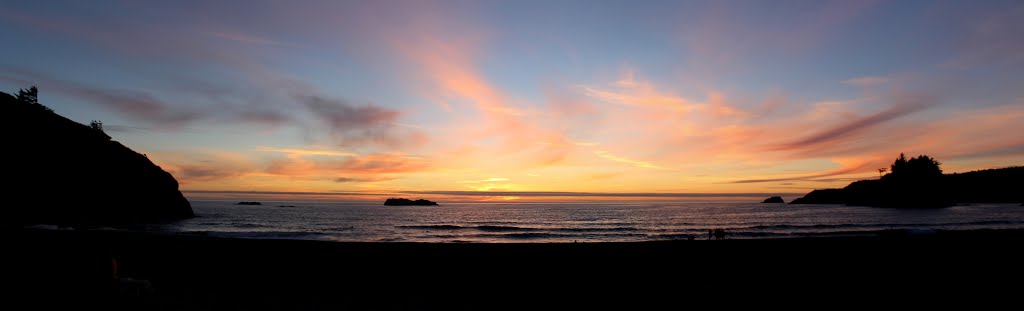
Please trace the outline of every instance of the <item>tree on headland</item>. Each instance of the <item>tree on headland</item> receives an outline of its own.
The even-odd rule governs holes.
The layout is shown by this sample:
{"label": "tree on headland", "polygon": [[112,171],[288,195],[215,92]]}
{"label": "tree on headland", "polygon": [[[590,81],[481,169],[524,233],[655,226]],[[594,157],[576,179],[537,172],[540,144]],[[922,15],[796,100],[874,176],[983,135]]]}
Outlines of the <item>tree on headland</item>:
{"label": "tree on headland", "polygon": [[897,178],[925,178],[942,176],[941,163],[934,159],[926,155],[919,155],[918,157],[907,159],[905,154],[901,153],[899,157],[894,162],[889,169],[891,173],[885,176],[891,176]]}
{"label": "tree on headland", "polygon": [[101,121],[97,120],[92,120],[89,126],[90,126],[92,129],[102,133],[104,132],[103,129],[103,125]]}
{"label": "tree on headland", "polygon": [[28,89],[19,89],[17,96],[17,99],[24,102],[35,104],[39,104],[38,99],[38,90],[36,86],[32,86]]}
{"label": "tree on headland", "polygon": [[40,107],[49,112],[53,112],[53,110],[39,103],[38,98],[38,90],[36,86],[32,86],[27,89],[19,89],[18,93],[16,98],[20,101],[32,104]]}
{"label": "tree on headland", "polygon": [[1019,181],[1024,179],[1024,167],[1012,167],[961,173],[944,174],[940,162],[926,155],[909,158],[904,154],[900,154],[887,170],[884,168],[878,169],[880,174],[889,171],[879,179],[861,180],[851,183],[842,189],[825,189],[815,190],[795,200],[790,204],[845,204],[859,206],[906,208],[927,208],[948,207],[960,203],[1012,203],[1024,202],[1024,192],[1020,192]]}

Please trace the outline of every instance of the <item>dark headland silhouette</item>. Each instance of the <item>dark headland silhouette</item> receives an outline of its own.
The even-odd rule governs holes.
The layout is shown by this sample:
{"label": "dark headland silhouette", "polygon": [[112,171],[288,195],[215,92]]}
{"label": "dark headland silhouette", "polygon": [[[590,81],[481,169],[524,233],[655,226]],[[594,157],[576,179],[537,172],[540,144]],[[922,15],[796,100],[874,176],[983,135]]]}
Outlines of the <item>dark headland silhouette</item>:
{"label": "dark headland silhouette", "polygon": [[159,222],[194,217],[191,206],[178,189],[178,183],[170,174],[154,164],[144,155],[136,152],[113,140],[102,131],[102,123],[94,120],[89,127],[59,115],[38,102],[37,89],[20,90],[16,97],[0,91],[0,113],[8,120],[1,123],[0,130],[5,146],[6,169],[4,176],[8,181],[5,192],[6,206],[2,223],[12,225],[37,224],[54,224],[66,226],[91,226]]}
{"label": "dark headland silhouette", "polygon": [[438,203],[431,201],[423,199],[419,199],[415,201],[403,198],[388,198],[384,204],[390,206],[429,206],[438,205]]}
{"label": "dark headland silhouette", "polygon": [[946,207],[966,203],[1014,203],[1024,201],[1024,191],[1020,191],[1020,181],[1024,179],[1024,167],[1014,167],[974,171],[965,173],[943,174],[939,162],[932,158],[924,155],[908,159],[902,153],[891,166],[887,174],[876,180],[863,180],[854,182],[844,188],[815,190],[791,202],[791,204],[843,204],[859,206],[925,208]]}
{"label": "dark headland silhouette", "polygon": [[778,196],[773,196],[771,197],[766,199],[761,202],[762,203],[785,203],[784,199],[782,197]]}

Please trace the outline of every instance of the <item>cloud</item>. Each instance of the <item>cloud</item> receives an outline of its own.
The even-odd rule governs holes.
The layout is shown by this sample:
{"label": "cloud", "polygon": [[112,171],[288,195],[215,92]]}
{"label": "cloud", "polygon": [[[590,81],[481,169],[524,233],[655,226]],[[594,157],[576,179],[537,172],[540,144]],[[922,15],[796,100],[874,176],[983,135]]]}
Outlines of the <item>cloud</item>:
{"label": "cloud", "polygon": [[795,141],[775,146],[774,150],[810,149],[826,143],[831,143],[845,137],[853,136],[871,128],[892,120],[920,111],[928,107],[930,103],[930,98],[926,97],[907,97],[900,103],[879,112],[852,120],[840,125],[819,132]]}
{"label": "cloud", "polygon": [[851,163],[844,165],[838,169],[822,173],[806,175],[788,177],[761,179],[749,179],[732,181],[728,183],[737,184],[760,183],[775,182],[801,181],[822,182],[851,181],[864,178],[828,178],[830,177],[853,174],[860,173],[872,172],[882,163],[878,161],[853,160]]}
{"label": "cloud", "polygon": [[460,181],[460,183],[478,183],[497,182],[505,182],[511,180],[507,178],[486,178],[488,179],[476,180],[472,180]]}
{"label": "cloud", "polygon": [[[120,19],[93,20],[83,16],[56,16],[46,12],[28,12],[0,9],[0,17],[9,17],[12,24],[51,36],[56,35],[78,44],[100,49],[113,57],[175,66],[182,70],[157,77],[159,83],[174,94],[174,103],[152,92],[122,90],[115,87],[102,87],[51,79],[56,84],[62,85],[68,96],[102,105],[130,117],[134,120],[164,127],[179,127],[196,121],[237,122],[274,126],[292,126],[314,134],[324,132],[337,144],[348,146],[363,145],[391,148],[424,143],[427,138],[423,132],[410,128],[394,128],[399,115],[397,111],[370,105],[356,106],[325,96],[310,84],[269,67],[264,55],[240,50],[235,46],[216,44],[210,38],[263,46],[296,46],[291,43],[243,32],[223,30],[222,25],[201,22],[209,18],[194,18],[208,14],[199,9],[189,13],[182,19],[199,20],[195,23],[170,25],[156,21],[132,22],[132,27],[122,27]],[[148,77],[146,72],[130,67],[121,69],[118,75],[131,77],[133,73]],[[305,111],[317,119],[327,130],[318,129],[302,118]],[[275,23],[280,21],[267,20],[260,23]],[[310,139],[324,139],[315,134]],[[122,9],[131,10],[139,8],[130,6]],[[2,67],[4,73],[13,72]]]}
{"label": "cloud", "polygon": [[374,174],[387,173],[403,173],[421,171],[430,167],[429,162],[423,158],[394,154],[376,154],[358,157],[346,162],[338,164],[335,168],[339,173],[370,173]]}
{"label": "cloud", "polygon": [[208,35],[218,38],[241,43],[256,45],[276,46],[287,47],[297,47],[297,45],[257,36],[234,32],[209,32]]}
{"label": "cloud", "polygon": [[356,157],[360,155],[356,153],[325,150],[312,150],[308,149],[288,148],[277,148],[262,146],[256,148],[256,150],[262,151],[284,153],[290,154],[307,155],[333,156],[344,157]]}
{"label": "cloud", "polygon": [[1020,143],[1016,144],[1007,145],[985,150],[979,150],[967,153],[955,155],[953,158],[958,159],[990,158],[1007,157],[1024,155],[1024,143]]}
{"label": "cloud", "polygon": [[178,126],[190,123],[203,117],[200,113],[186,110],[162,101],[145,92],[122,90],[113,90],[76,86],[69,90],[74,96],[111,109],[136,119],[156,124]]}
{"label": "cloud", "polygon": [[381,177],[340,177],[333,180],[338,183],[354,183],[375,182],[392,180],[395,178]]}
{"label": "cloud", "polygon": [[170,172],[184,183],[188,183],[198,181],[208,181],[236,177],[244,173],[235,169],[212,165],[179,165]]}
{"label": "cloud", "polygon": [[599,100],[606,102],[631,106],[660,108],[673,111],[686,112],[694,109],[699,105],[691,101],[682,97],[672,94],[666,93],[658,89],[650,82],[636,79],[635,73],[629,70],[626,75],[614,83],[612,87],[606,88],[583,85],[578,86],[584,95]]}
{"label": "cloud", "polygon": [[110,125],[104,124],[103,127],[104,131],[109,132],[129,133],[132,132],[145,132],[154,131],[154,128],[148,127],[127,126],[123,125]]}
{"label": "cloud", "polygon": [[865,76],[863,77],[852,78],[841,82],[841,83],[862,87],[866,87],[879,85],[884,84],[889,82],[889,78],[880,76]]}
{"label": "cloud", "polygon": [[293,120],[292,116],[276,111],[265,110],[261,111],[242,111],[238,113],[238,120],[248,123],[253,123],[273,125],[280,125],[285,124]]}
{"label": "cloud", "polygon": [[372,175],[412,173],[430,169],[431,165],[425,158],[407,156],[398,154],[372,154],[346,158],[341,160],[333,159],[305,159],[299,154],[294,154],[287,157],[272,160],[265,171],[270,174],[292,176],[317,175]]}
{"label": "cloud", "polygon": [[400,115],[398,111],[368,104],[364,105],[353,105],[343,100],[329,99],[312,95],[303,95],[295,98],[317,118],[329,128],[331,138],[340,146],[367,145],[375,145],[396,146],[420,143],[425,140],[425,136],[414,128],[406,126],[397,126],[396,121]]}
{"label": "cloud", "polygon": [[7,83],[38,86],[43,93],[51,91],[64,96],[88,102],[95,105],[105,107],[129,117],[154,124],[178,127],[200,119],[202,115],[194,111],[181,108],[163,101],[148,93],[142,91],[111,89],[101,88],[55,78],[27,71],[11,68],[2,68],[4,73],[0,74],[0,80]]}
{"label": "cloud", "polygon": [[637,167],[651,169],[659,169],[663,170],[667,169],[667,168],[648,162],[635,160],[622,157],[614,155],[606,151],[595,151],[594,154],[602,158],[612,161],[630,164]]}
{"label": "cloud", "polygon": [[760,179],[755,179],[739,180],[728,182],[733,184],[756,183],[776,182],[795,181],[834,182],[840,180],[845,180],[847,179],[824,178],[855,173],[862,173],[874,168],[870,162],[862,162],[852,165],[848,165],[835,170],[823,173],[791,177]]}
{"label": "cloud", "polygon": [[190,184],[238,179],[255,172],[257,166],[250,161],[248,157],[242,154],[218,151],[191,150],[187,152],[166,152],[156,151],[147,153],[147,157],[174,176],[181,184]]}

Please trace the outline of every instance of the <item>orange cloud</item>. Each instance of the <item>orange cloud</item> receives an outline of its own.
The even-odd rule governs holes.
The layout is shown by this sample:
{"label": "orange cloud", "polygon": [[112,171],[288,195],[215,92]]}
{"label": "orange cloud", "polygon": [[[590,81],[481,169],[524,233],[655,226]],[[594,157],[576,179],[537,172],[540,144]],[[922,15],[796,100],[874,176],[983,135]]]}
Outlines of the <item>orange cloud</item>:
{"label": "orange cloud", "polygon": [[306,149],[286,148],[277,148],[261,146],[255,149],[261,151],[274,152],[285,153],[289,154],[308,155],[336,156],[343,157],[355,157],[359,156],[359,154],[348,152],[342,152],[327,150],[310,150]]}
{"label": "orange cloud", "polygon": [[663,108],[669,110],[682,112],[686,112],[695,109],[697,105],[689,100],[673,94],[667,93],[657,89],[654,85],[647,81],[637,79],[634,71],[629,68],[619,80],[612,84],[612,88],[605,88],[583,85],[577,86],[582,90],[584,95],[605,102],[634,106]]}
{"label": "orange cloud", "polygon": [[602,158],[613,161],[618,162],[630,164],[640,168],[657,169],[661,169],[663,170],[667,168],[648,162],[644,161],[640,161],[626,158],[614,155],[606,151],[595,151],[594,154]]}
{"label": "orange cloud", "polygon": [[505,182],[511,180],[507,178],[486,178],[488,179],[476,180],[472,180],[460,181],[460,183],[477,183],[496,182]]}
{"label": "orange cloud", "polygon": [[395,154],[375,154],[352,157],[342,160],[306,159],[298,154],[292,154],[287,157],[272,160],[269,166],[265,171],[270,174],[281,175],[343,175],[347,174],[358,175],[397,174],[423,171],[431,167],[430,163],[424,158]]}
{"label": "orange cloud", "polygon": [[257,165],[244,154],[212,150],[192,150],[185,152],[149,152],[145,154],[152,161],[173,175],[182,185],[191,185],[199,183],[242,178],[257,171]]}

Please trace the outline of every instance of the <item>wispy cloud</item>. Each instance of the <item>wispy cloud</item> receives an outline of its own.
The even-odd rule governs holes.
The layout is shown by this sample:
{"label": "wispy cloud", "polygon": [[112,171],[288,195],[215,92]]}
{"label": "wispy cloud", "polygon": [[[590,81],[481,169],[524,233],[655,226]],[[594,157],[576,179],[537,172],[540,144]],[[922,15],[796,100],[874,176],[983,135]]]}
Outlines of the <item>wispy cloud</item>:
{"label": "wispy cloud", "polygon": [[256,150],[262,151],[284,153],[290,154],[309,155],[335,156],[342,157],[356,157],[360,155],[356,153],[325,150],[311,150],[307,149],[287,148],[277,148],[262,146],[256,148]]}
{"label": "wispy cloud", "polygon": [[846,166],[832,171],[816,174],[804,175],[788,177],[759,179],[751,179],[731,181],[730,183],[738,184],[755,183],[781,182],[798,181],[827,182],[834,182],[841,179],[831,178],[826,177],[831,177],[845,175],[856,173],[863,173],[868,170],[872,170],[875,166],[870,165],[873,163],[864,162]]}
{"label": "wispy cloud", "polygon": [[340,160],[330,159],[306,159],[300,156],[292,156],[285,158],[273,160],[265,172],[277,175],[288,175],[292,176],[307,175],[339,174],[362,175],[397,174],[424,171],[430,167],[430,163],[426,159],[396,154],[370,154]]}
{"label": "wispy cloud", "polygon": [[842,83],[855,86],[866,87],[880,85],[885,84],[889,82],[889,78],[881,76],[864,76],[862,77],[857,77],[842,81]]}
{"label": "wispy cloud", "polygon": [[375,145],[396,146],[404,144],[410,144],[422,143],[426,137],[412,128],[396,126],[396,121],[400,115],[398,111],[368,104],[362,105],[354,105],[342,100],[331,99],[310,95],[296,97],[298,101],[311,111],[314,116],[322,121],[328,128],[334,141],[340,146],[367,145]]}
{"label": "wispy cloud", "polygon": [[49,91],[104,107],[136,119],[159,125],[179,127],[197,120],[204,116],[200,113],[183,108],[179,105],[175,105],[165,102],[150,94],[143,91],[101,88],[55,78],[40,74],[14,68],[2,68],[0,75],[0,81],[15,84],[40,86],[44,92]]}
{"label": "wispy cloud", "polygon": [[898,103],[884,110],[862,117],[847,122],[838,126],[832,127],[811,135],[792,142],[776,146],[774,149],[779,150],[786,150],[812,148],[825,143],[833,142],[841,138],[857,134],[872,127],[922,110],[932,104],[933,99],[928,97],[920,96],[913,96],[904,98]]}
{"label": "wispy cloud", "polygon": [[645,107],[652,107],[683,112],[689,111],[696,108],[699,105],[682,97],[659,90],[654,85],[647,81],[639,80],[635,77],[635,72],[629,70],[624,76],[617,81],[610,87],[601,87],[582,85],[578,86],[584,95],[599,100],[611,103],[626,105]]}
{"label": "wispy cloud", "polygon": [[279,46],[284,47],[298,47],[298,45],[279,41],[263,37],[233,32],[210,32],[209,35],[218,38],[243,43],[257,45]]}
{"label": "wispy cloud", "polygon": [[389,177],[340,177],[333,180],[338,183],[358,183],[375,182],[386,181],[396,179]]}
{"label": "wispy cloud", "polygon": [[460,183],[479,183],[498,182],[506,182],[510,180],[511,179],[505,178],[488,178],[486,179],[476,180],[472,180],[460,181]]}
{"label": "wispy cloud", "polygon": [[257,171],[259,167],[244,155],[235,153],[211,150],[209,151],[193,150],[189,152],[149,152],[146,156],[171,174],[185,186],[190,186],[197,183],[208,182],[214,182],[242,178]]}
{"label": "wispy cloud", "polygon": [[612,154],[606,151],[596,151],[593,153],[599,157],[609,160],[617,162],[630,164],[637,167],[651,169],[658,169],[663,170],[667,169],[667,168],[648,162],[644,161],[640,161],[618,156]]}

